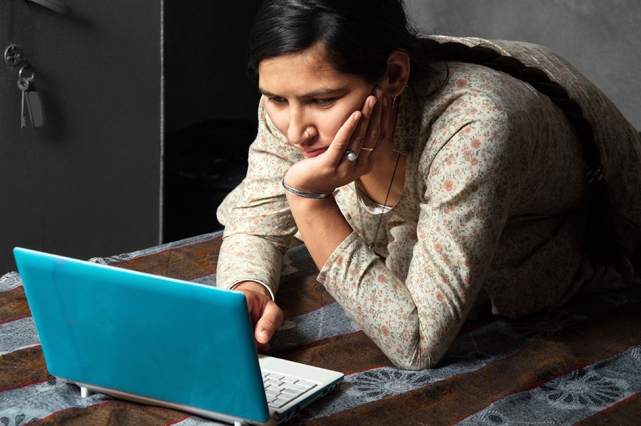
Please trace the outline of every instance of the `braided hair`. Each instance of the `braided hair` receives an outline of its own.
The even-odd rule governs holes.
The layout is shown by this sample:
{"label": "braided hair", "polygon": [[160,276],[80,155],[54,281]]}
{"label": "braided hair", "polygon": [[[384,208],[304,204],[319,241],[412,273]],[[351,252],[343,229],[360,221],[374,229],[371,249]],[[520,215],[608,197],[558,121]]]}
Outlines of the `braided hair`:
{"label": "braided hair", "polygon": [[607,263],[614,263],[623,257],[624,250],[618,238],[613,219],[612,203],[605,177],[605,169],[601,161],[601,154],[595,140],[594,129],[590,121],[585,117],[579,104],[571,98],[564,87],[550,79],[546,73],[538,68],[526,65],[514,57],[506,56],[491,48],[482,45],[470,46],[457,42],[440,43],[431,39],[422,39],[423,57],[436,61],[455,61],[481,65],[510,75],[528,84],[547,97],[561,110],[572,127],[581,146],[588,169],[586,180],[591,186],[585,233],[585,245],[591,258],[596,261]]}
{"label": "braided hair", "polygon": [[585,232],[585,245],[591,258],[599,263],[614,263],[622,257],[624,252],[614,225],[611,199],[605,178],[600,152],[595,140],[593,125],[583,114],[580,106],[561,85],[551,80],[545,72],[486,46],[469,46],[456,42],[441,43],[435,40],[419,38],[406,17],[403,0],[369,0],[364,8],[363,0],[265,0],[262,4],[250,33],[248,71],[249,76],[256,80],[258,76],[258,66],[262,60],[305,50],[319,42],[323,43],[329,60],[336,70],[344,73],[360,75],[373,83],[385,74],[389,52],[402,49],[410,56],[412,68],[421,68],[426,64],[437,61],[456,61],[481,65],[510,75],[529,84],[552,101],[563,113],[572,126],[581,145],[588,170],[586,181],[591,187]]}

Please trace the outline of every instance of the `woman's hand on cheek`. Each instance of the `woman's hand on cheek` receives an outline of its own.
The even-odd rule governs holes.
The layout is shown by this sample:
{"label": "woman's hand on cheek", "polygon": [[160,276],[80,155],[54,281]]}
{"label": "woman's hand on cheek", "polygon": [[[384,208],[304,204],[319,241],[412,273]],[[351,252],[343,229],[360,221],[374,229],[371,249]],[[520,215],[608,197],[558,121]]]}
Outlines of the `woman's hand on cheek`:
{"label": "woman's hand on cheek", "polygon": [[[376,86],[374,94],[367,97],[361,110],[352,113],[338,131],[332,142],[325,153],[313,158],[306,159],[292,166],[285,176],[285,181],[288,185],[305,192],[316,193],[332,193],[335,188],[343,186],[370,172],[381,151],[378,143],[389,136],[389,123],[390,109],[387,99],[382,96],[382,90]],[[346,153],[349,149],[357,155],[356,161],[350,161]]]}

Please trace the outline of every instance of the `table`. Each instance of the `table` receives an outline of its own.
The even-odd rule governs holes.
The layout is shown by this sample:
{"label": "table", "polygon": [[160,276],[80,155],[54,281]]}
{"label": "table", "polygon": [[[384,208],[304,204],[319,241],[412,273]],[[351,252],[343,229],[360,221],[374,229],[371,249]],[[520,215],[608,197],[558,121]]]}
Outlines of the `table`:
{"label": "table", "polygon": [[[633,286],[621,291],[575,297],[561,308],[513,321],[497,318],[466,323],[446,356],[436,368],[417,372],[396,369],[316,280],[317,269],[303,244],[290,248],[285,259],[277,301],[285,313],[285,321],[272,340],[271,355],[340,371],[346,375],[344,383],[336,392],[311,405],[289,424],[329,425],[446,424],[470,425],[541,424],[639,424],[641,417],[641,277],[637,270]],[[12,272],[0,277],[0,425],[34,424],[39,425],[214,425],[218,423],[173,410],[111,399],[100,394],[82,399],[77,387],[61,383],[48,373],[18,273]],[[212,233],[128,254],[90,260],[119,267],[214,285],[218,253],[222,240],[222,233]]]}

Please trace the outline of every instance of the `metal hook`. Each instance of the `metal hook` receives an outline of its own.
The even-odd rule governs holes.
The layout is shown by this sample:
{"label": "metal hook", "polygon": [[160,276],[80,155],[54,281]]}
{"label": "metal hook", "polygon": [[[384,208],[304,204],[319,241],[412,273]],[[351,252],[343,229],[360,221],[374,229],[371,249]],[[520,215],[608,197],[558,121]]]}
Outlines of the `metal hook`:
{"label": "metal hook", "polygon": [[[35,73],[32,69],[27,66],[23,66],[19,71],[19,76],[18,74],[19,80],[25,79],[23,80],[25,80],[32,83],[35,77]],[[22,74],[25,69],[30,70],[31,72],[31,76],[29,77],[24,77]]]}
{"label": "metal hook", "polygon": [[11,44],[5,49],[4,56],[5,62],[8,66],[15,67],[20,65],[24,67],[29,67],[29,63],[23,54],[22,48],[16,44]]}

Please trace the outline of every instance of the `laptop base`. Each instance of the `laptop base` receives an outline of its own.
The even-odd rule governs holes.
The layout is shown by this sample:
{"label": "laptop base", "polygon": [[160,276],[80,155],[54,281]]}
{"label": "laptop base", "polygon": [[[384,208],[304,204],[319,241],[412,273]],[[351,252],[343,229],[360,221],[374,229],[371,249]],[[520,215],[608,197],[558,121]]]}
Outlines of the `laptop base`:
{"label": "laptop base", "polygon": [[282,412],[278,412],[270,410],[270,420],[262,423],[249,420],[236,418],[223,413],[206,410],[191,406],[156,399],[121,391],[83,383],[60,379],[65,382],[70,384],[74,384],[80,388],[81,395],[84,399],[93,395],[93,394],[100,393],[116,398],[148,405],[153,405],[185,412],[214,420],[227,422],[236,426],[274,426],[281,422],[288,420],[296,416],[302,408],[308,405],[317,399],[335,390],[339,383],[337,383],[330,387],[320,394],[314,395],[310,398]]}

